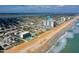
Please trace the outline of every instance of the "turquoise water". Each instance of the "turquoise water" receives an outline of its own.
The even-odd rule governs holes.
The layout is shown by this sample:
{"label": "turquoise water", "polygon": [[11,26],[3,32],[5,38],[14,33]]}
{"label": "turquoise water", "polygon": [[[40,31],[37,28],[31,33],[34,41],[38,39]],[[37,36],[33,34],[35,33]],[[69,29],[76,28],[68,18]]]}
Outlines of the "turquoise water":
{"label": "turquoise water", "polygon": [[[79,29],[78,31],[79,27],[79,26],[76,26],[76,25],[78,22],[74,25],[74,29],[71,30],[71,31],[74,35],[74,37],[72,38],[67,38],[67,43],[64,49],[61,50],[60,53],[79,53]],[[76,31],[76,29],[77,29],[77,30]]]}
{"label": "turquoise water", "polygon": [[74,38],[68,40],[66,47],[60,52],[65,53],[79,53],[79,34],[76,34],[75,33]]}

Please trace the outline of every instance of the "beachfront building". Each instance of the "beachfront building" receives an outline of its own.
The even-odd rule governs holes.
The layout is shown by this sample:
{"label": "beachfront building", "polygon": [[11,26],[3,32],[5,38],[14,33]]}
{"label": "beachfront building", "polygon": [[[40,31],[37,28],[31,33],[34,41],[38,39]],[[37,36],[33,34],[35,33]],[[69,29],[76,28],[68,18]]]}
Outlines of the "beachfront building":
{"label": "beachfront building", "polygon": [[63,15],[61,18],[61,22],[63,23],[66,19]]}
{"label": "beachfront building", "polygon": [[51,28],[55,27],[54,26],[54,21],[52,17],[50,16],[46,16],[48,17],[44,20],[43,21],[43,26],[48,29]]}

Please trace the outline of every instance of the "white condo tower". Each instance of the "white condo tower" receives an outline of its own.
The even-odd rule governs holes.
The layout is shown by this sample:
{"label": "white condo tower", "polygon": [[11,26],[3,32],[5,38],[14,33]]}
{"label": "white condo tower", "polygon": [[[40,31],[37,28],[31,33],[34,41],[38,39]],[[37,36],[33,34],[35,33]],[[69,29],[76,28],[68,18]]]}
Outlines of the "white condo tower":
{"label": "white condo tower", "polygon": [[46,20],[43,20],[43,25],[47,28],[53,28],[54,27],[54,23],[53,18],[49,16]]}

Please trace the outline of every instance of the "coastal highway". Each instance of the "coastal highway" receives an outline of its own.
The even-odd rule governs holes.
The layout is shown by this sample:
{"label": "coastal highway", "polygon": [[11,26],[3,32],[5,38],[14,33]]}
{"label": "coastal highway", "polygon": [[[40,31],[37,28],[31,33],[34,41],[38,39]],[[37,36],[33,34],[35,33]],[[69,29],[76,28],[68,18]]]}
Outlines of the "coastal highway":
{"label": "coastal highway", "polygon": [[[77,18],[78,20],[79,16],[77,16],[73,19],[68,21],[65,21],[65,22],[50,30],[45,32],[46,33],[43,33],[38,36],[34,39],[28,42],[25,42],[19,45],[13,47],[7,50],[6,52],[11,53],[17,53],[30,52],[28,53],[32,52],[36,53],[35,52],[37,53],[38,52],[45,52],[51,48],[49,47],[51,43],[49,44],[48,45],[48,40],[49,42],[52,36],[52,40],[56,40],[54,39],[59,35],[57,34],[61,35],[58,33],[61,33],[63,29],[65,32],[66,28],[70,28],[76,20]],[[56,42],[51,42],[54,43]],[[52,44],[52,46],[53,46],[53,45]]]}

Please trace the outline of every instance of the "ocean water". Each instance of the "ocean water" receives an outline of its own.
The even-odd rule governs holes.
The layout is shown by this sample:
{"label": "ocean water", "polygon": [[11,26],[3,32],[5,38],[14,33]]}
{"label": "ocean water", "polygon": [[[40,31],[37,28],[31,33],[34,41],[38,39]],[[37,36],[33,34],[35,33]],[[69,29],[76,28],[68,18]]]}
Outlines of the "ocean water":
{"label": "ocean water", "polygon": [[74,38],[68,40],[66,45],[65,48],[60,51],[62,53],[79,53],[79,34],[75,34],[74,37]]}
{"label": "ocean water", "polygon": [[60,37],[55,45],[49,52],[50,53],[79,53],[79,21],[77,21],[72,28],[65,32],[65,34]]}
{"label": "ocean water", "polygon": [[57,41],[54,46],[51,47],[48,52],[51,53],[58,53],[63,50],[66,46],[68,42],[68,38],[72,39],[73,37],[74,39],[74,34],[70,31],[71,32],[68,31],[64,33]]}
{"label": "ocean water", "polygon": [[67,43],[65,47],[66,48],[64,48],[59,52],[62,53],[79,53],[79,24],[78,26],[79,22],[78,20],[74,25],[72,29],[70,29],[72,33],[73,34],[74,34],[72,38],[67,38]]}

